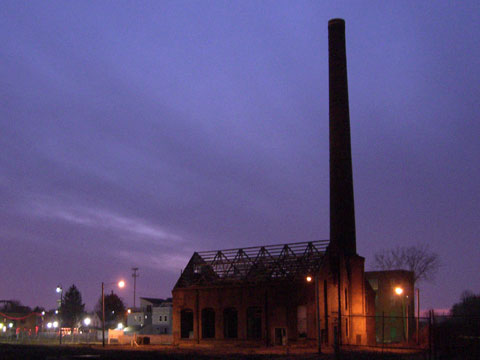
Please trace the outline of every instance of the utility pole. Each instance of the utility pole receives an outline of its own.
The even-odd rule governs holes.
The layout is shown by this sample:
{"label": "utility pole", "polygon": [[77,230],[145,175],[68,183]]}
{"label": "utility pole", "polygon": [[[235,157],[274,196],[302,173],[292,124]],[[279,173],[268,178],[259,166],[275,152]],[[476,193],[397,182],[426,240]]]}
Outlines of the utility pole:
{"label": "utility pole", "polygon": [[138,272],[139,268],[137,267],[133,267],[132,269],[133,273],[132,276],[134,280],[134,289],[133,304],[133,308],[137,307],[136,306],[136,278],[140,276],[137,272]]}

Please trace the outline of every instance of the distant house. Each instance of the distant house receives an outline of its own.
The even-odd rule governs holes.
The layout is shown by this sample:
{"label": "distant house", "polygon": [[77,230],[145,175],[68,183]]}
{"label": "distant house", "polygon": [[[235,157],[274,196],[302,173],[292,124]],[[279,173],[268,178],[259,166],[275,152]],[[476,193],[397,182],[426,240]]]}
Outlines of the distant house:
{"label": "distant house", "polygon": [[172,299],[150,298],[140,297],[140,309],[134,309],[127,317],[127,322],[128,330],[137,332],[140,334],[172,334]]}
{"label": "distant house", "polygon": [[[94,329],[102,329],[102,320],[95,311],[90,313],[86,313],[81,322],[80,326],[85,328]],[[87,318],[91,319],[90,320],[89,325],[85,324],[85,319]]]}
{"label": "distant house", "polygon": [[145,322],[144,314],[142,311],[133,309],[128,313],[127,318],[127,326],[129,327],[133,327],[138,328],[143,326]]}

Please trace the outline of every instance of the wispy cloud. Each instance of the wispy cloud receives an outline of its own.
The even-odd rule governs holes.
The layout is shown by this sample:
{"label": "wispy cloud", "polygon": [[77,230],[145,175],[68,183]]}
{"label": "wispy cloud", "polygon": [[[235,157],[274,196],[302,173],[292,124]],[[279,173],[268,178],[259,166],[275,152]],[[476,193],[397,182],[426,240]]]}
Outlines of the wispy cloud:
{"label": "wispy cloud", "polygon": [[146,267],[156,270],[166,271],[174,273],[185,267],[192,254],[190,249],[184,248],[180,250],[171,252],[156,252],[155,254],[138,251],[130,251],[120,250],[115,252],[114,255],[118,258],[124,260],[129,264],[132,262],[132,259]]}
{"label": "wispy cloud", "polygon": [[66,221],[71,223],[93,228],[99,228],[111,230],[120,233],[127,233],[135,235],[139,239],[183,242],[185,240],[180,236],[157,225],[151,224],[144,219],[120,215],[104,209],[65,205],[63,204],[51,204],[47,202],[45,203],[37,203],[33,208],[34,213],[38,216],[54,218]]}

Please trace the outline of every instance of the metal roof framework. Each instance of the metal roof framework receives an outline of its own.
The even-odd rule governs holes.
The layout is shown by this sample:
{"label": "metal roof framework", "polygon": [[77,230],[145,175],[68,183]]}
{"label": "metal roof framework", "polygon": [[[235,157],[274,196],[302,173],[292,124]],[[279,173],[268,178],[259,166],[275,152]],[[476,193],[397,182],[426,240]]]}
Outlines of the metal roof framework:
{"label": "metal roof framework", "polygon": [[183,288],[193,286],[219,285],[246,282],[254,283],[275,280],[291,280],[304,277],[320,270],[328,245],[330,240],[319,240],[315,241],[251,247],[199,252],[195,252],[186,267],[174,288]]}

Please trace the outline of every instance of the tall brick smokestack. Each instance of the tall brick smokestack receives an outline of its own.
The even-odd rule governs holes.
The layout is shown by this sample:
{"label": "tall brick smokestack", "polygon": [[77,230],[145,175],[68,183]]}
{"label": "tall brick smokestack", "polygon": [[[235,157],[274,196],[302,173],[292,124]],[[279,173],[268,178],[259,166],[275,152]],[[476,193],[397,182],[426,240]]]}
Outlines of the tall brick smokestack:
{"label": "tall brick smokestack", "polygon": [[328,23],[329,63],[329,139],[330,161],[330,239],[332,246],[348,255],[356,255],[356,241],[353,184],[350,133],[348,92],[346,58],[345,35],[345,23],[343,19],[332,19]]}

